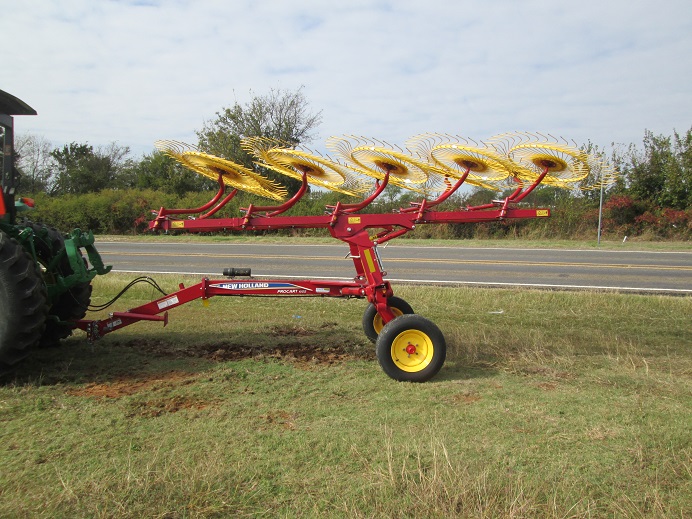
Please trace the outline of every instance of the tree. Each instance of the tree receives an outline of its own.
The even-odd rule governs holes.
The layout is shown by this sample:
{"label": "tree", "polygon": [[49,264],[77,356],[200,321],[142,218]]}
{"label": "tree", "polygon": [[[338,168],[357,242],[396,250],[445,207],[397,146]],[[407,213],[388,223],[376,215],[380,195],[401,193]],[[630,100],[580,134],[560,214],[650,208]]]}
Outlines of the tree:
{"label": "tree", "polygon": [[200,191],[218,187],[215,183],[183,167],[176,160],[161,152],[156,151],[149,155],[144,155],[140,161],[131,165],[122,175],[127,178],[125,186],[140,189],[151,189],[175,194],[181,196],[192,191]]}
{"label": "tree", "polygon": [[676,159],[669,169],[663,201],[665,206],[677,209],[685,209],[692,208],[692,128],[681,137],[677,132],[674,132],[673,141],[673,151]]}
{"label": "tree", "polygon": [[652,206],[673,208],[682,210],[692,206],[692,128],[682,137],[675,132],[673,137],[655,136],[649,131],[645,131],[644,149],[641,153],[632,146],[629,151],[629,162],[627,170],[627,186],[630,195],[637,199],[649,202]]}
{"label": "tree", "polygon": [[487,204],[498,197],[498,192],[490,190],[475,186],[474,186],[470,192],[465,194],[462,199],[461,205],[466,206],[475,206]]}
{"label": "tree", "polygon": [[[241,138],[259,136],[279,139],[293,146],[312,141],[314,131],[321,122],[321,112],[314,114],[309,111],[308,103],[301,88],[293,92],[285,90],[270,90],[269,94],[262,96],[256,95],[243,107],[237,102],[230,108],[222,109],[213,121],[205,122],[203,130],[197,132],[200,150],[231,160],[251,169],[257,169],[253,157],[240,147]],[[269,172],[264,173],[286,185],[290,192],[295,192],[300,184],[297,180]]]}
{"label": "tree", "polygon": [[[618,149],[613,143],[609,158],[605,150],[589,140],[586,145],[582,146],[580,149],[603,164],[604,168],[597,167],[592,167],[586,177],[579,181],[574,183],[572,190],[564,190],[572,196],[578,197],[595,205],[599,203],[601,196],[601,190],[599,186],[602,181],[607,180],[610,175],[614,175],[616,171],[621,171],[622,167],[622,156],[618,153]],[[603,194],[611,194],[617,190],[618,176],[612,184],[607,184],[603,186]]]}
{"label": "tree", "polygon": [[41,192],[46,191],[50,182],[51,172],[52,157],[51,157],[52,145],[45,137],[30,134],[16,135],[15,144],[15,152],[17,157],[16,166],[21,171],[21,188],[23,192],[30,194],[35,194]]}
{"label": "tree", "polygon": [[120,147],[115,142],[106,147],[95,150],[92,145],[72,143],[50,152],[55,162],[50,194],[80,194],[101,191],[99,190],[116,187],[116,179],[127,164],[128,147]]}

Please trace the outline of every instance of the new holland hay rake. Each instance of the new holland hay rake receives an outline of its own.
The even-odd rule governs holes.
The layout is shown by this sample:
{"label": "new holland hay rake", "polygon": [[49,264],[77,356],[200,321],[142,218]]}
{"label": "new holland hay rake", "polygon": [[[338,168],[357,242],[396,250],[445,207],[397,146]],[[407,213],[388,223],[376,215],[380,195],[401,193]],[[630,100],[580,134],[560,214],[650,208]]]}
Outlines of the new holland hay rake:
{"label": "new holland hay rake", "polygon": [[[573,189],[594,178],[601,183],[611,183],[615,174],[605,163],[573,146],[539,134],[513,133],[497,137],[480,144],[460,137],[436,134],[426,134],[412,138],[406,144],[409,154],[378,141],[351,136],[328,139],[327,148],[343,160],[335,160],[267,138],[249,138],[242,141],[242,147],[256,156],[258,166],[301,180],[301,187],[291,198],[278,205],[250,206],[241,209],[238,217],[212,217],[241,190],[279,201],[286,200],[287,192],[281,185],[252,170],[176,141],[157,141],[156,147],[193,171],[218,181],[217,194],[205,206],[189,209],[160,208],[149,225],[151,231],[217,232],[280,229],[323,228],[348,245],[356,272],[352,281],[262,279],[250,278],[250,269],[225,269],[223,279],[204,279],[196,285],[185,287],[181,284],[178,291],[124,312],[112,312],[106,320],[79,320],[74,324],[87,332],[89,340],[95,340],[110,332],[142,320],[168,322],[168,310],[197,299],[205,301],[214,296],[312,296],[368,299],[369,304],[363,316],[364,333],[376,346],[377,359],[385,373],[396,380],[423,382],[434,376],[443,365],[446,354],[445,336],[433,322],[415,313],[407,302],[394,296],[379,257],[377,246],[412,230],[421,224],[466,223],[549,217],[550,209],[517,207],[519,203],[541,183]],[[363,198],[357,202],[327,206],[324,216],[285,216],[285,212],[296,205],[307,191],[308,184]],[[499,191],[514,185],[511,195],[488,204],[451,211],[435,210],[465,183]],[[421,194],[420,201],[388,214],[369,214],[360,212],[378,199],[389,183]]]}

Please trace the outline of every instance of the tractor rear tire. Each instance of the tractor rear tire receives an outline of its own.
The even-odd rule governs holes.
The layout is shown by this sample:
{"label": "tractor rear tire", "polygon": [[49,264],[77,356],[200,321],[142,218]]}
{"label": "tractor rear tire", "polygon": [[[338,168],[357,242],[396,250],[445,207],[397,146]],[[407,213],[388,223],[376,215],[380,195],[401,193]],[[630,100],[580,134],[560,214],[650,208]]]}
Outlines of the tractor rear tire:
{"label": "tractor rear tire", "polygon": [[9,368],[28,355],[32,347],[36,345],[44,331],[48,309],[46,289],[42,279],[40,269],[23,247],[15,240],[0,230],[0,374],[7,372]]}
{"label": "tractor rear tire", "polygon": [[[61,339],[67,338],[72,334],[73,328],[65,322],[84,318],[91,301],[92,286],[90,282],[77,284],[58,296],[51,302],[45,329],[38,346],[45,347],[57,346]],[[38,224],[30,224],[34,231],[34,245],[38,259],[46,268],[65,247],[65,240],[63,235],[56,229]],[[54,272],[43,272],[48,284],[53,274],[57,274],[64,277],[71,275],[73,271],[67,256],[63,255]]]}

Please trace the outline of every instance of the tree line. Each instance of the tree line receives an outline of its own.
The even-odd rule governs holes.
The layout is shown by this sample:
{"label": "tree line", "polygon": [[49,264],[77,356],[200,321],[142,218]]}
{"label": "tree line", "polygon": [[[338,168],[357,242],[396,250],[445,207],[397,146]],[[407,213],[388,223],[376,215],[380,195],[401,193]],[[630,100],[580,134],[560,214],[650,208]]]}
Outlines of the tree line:
{"label": "tree line", "polygon": [[[56,148],[45,138],[32,135],[18,135],[16,141],[17,165],[22,175],[20,193],[38,199],[35,217],[59,228],[86,227],[102,233],[121,233],[142,230],[150,210],[163,206],[198,205],[217,187],[216,183],[184,168],[177,161],[158,151],[133,159],[128,147],[115,143],[102,147],[74,142]],[[616,150],[609,159],[620,173],[617,182],[604,190],[602,229],[606,236],[643,236],[653,239],[689,239],[692,235],[692,128],[683,134],[657,135],[645,130],[642,144]],[[295,146],[312,140],[321,121],[321,112],[313,113],[300,87],[297,91],[273,90],[264,95],[254,95],[245,106],[238,103],[221,110],[197,132],[199,149],[257,170],[253,157],[240,146],[241,139],[248,136],[274,137]],[[598,222],[599,191],[571,191],[543,185],[525,200],[530,204],[552,207],[553,217],[544,221],[441,226],[436,230],[415,233],[421,236],[436,235],[443,237],[489,237],[516,236],[578,238],[593,234]],[[315,191],[299,205],[301,214],[322,214],[325,205],[333,202],[334,194]],[[457,206],[476,205],[499,196],[488,190],[479,189],[455,195],[448,203]],[[416,197],[392,187],[381,200],[378,211],[395,209]],[[296,191],[300,182],[268,171],[260,171]],[[252,195],[242,194],[226,211],[236,216],[238,206],[253,200]],[[589,151],[600,152],[589,144]]]}
{"label": "tree line", "polygon": [[[22,174],[21,190],[28,194],[46,193],[51,196],[80,195],[105,190],[148,189],[181,195],[192,192],[216,189],[216,183],[203,178],[183,167],[175,160],[157,150],[138,159],[131,157],[129,147],[113,143],[104,147],[95,147],[87,143],[71,142],[55,149],[46,138],[32,135],[18,135],[14,148],[18,156],[17,164]],[[256,95],[245,105],[235,104],[218,112],[213,120],[206,122],[201,130],[197,132],[198,148],[202,151],[228,159],[251,169],[257,169],[253,157],[240,146],[241,139],[247,136],[261,136],[279,139],[292,145],[309,142],[321,120],[321,113],[312,113],[301,88],[296,91],[274,90],[265,95]],[[296,190],[300,182],[281,176],[281,182]],[[262,172],[271,177],[279,174]]]}

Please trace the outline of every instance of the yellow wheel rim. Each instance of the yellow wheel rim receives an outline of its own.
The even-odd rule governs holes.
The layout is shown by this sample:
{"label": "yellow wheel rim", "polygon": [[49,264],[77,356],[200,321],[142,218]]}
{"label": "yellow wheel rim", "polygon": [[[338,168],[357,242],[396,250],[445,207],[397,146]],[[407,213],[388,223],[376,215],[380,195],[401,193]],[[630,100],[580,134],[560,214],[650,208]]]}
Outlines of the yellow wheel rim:
{"label": "yellow wheel rim", "polygon": [[[382,318],[379,314],[375,314],[373,321],[373,327],[376,333],[379,335],[383,328],[385,323],[383,322]],[[397,308],[391,307],[389,308],[396,317],[403,315],[403,312]]]}
{"label": "yellow wheel rim", "polygon": [[434,354],[434,346],[432,341],[427,334],[419,330],[411,329],[404,331],[397,336],[392,343],[391,350],[392,359],[397,367],[403,371],[408,372],[419,372],[426,368],[430,363]]}

